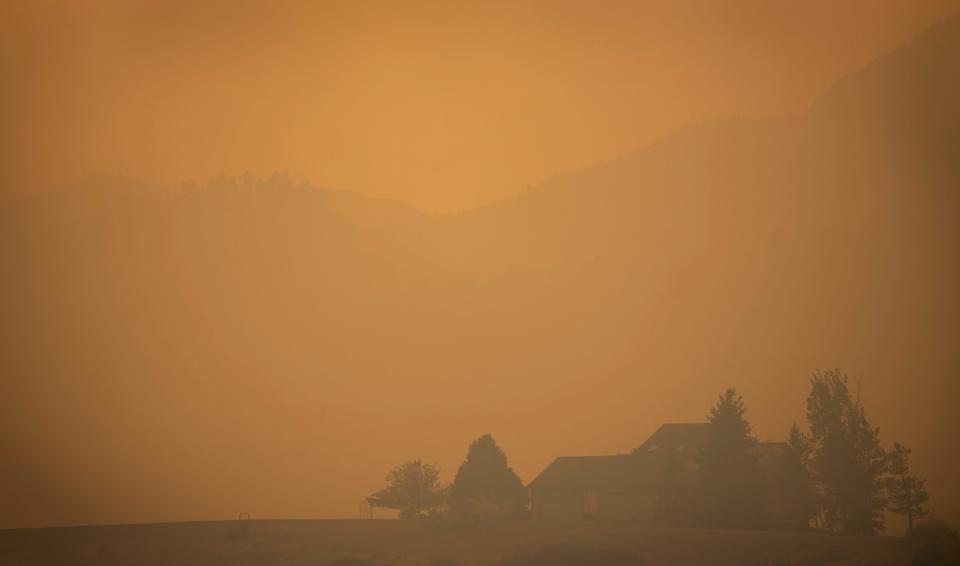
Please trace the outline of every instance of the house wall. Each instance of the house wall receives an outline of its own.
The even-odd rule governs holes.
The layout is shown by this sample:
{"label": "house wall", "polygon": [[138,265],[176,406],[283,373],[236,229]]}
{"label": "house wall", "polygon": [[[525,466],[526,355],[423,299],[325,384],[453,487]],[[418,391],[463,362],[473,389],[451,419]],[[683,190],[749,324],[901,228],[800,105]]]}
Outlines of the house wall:
{"label": "house wall", "polygon": [[539,489],[531,491],[531,514],[534,520],[565,521],[597,520],[604,522],[634,522],[649,523],[653,521],[653,498],[649,493],[638,491],[604,491],[577,489]]}
{"label": "house wall", "polygon": [[605,491],[600,493],[598,520],[605,522],[630,522],[651,523],[653,519],[653,497],[644,492],[636,491]]}
{"label": "house wall", "polygon": [[531,514],[534,519],[539,520],[562,521],[580,521],[584,519],[584,498],[585,494],[583,490],[537,489],[531,491]]}

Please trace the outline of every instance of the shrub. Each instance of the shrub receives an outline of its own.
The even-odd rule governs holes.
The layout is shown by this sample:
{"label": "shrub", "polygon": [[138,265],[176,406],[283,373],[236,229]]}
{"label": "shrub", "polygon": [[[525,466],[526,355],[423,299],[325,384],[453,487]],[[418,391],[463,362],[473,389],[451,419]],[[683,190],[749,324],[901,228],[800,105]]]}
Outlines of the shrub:
{"label": "shrub", "polygon": [[960,538],[958,531],[952,528],[942,520],[938,519],[927,519],[917,524],[910,534],[911,538],[940,540],[941,539],[956,539]]}
{"label": "shrub", "polygon": [[939,519],[929,519],[915,526],[909,537],[919,543],[913,554],[911,564],[915,566],[943,566],[960,564],[960,533]]}

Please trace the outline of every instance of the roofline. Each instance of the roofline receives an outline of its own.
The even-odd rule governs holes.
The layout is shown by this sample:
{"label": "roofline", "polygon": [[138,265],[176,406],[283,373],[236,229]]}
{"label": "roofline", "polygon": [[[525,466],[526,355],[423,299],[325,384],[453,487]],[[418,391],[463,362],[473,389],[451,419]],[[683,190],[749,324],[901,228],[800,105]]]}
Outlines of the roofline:
{"label": "roofline", "polygon": [[556,457],[534,478],[525,486],[528,488],[532,487],[554,464],[561,460],[584,459],[599,459],[601,458],[606,459],[628,457],[633,457],[633,454],[616,454],[612,455],[604,455],[582,456],[560,456]]}
{"label": "roofline", "polygon": [[[635,457],[639,455],[638,450],[644,446],[660,431],[665,428],[678,427],[701,427],[708,426],[712,423],[706,422],[669,422],[667,423],[661,423],[651,435],[636,449],[631,453],[607,455],[569,456],[557,456],[535,477],[525,486],[529,489],[534,486],[540,479],[553,465],[562,460],[589,459],[606,459],[630,457]],[[758,441],[756,445],[769,446],[787,446],[788,444],[782,441]]]}

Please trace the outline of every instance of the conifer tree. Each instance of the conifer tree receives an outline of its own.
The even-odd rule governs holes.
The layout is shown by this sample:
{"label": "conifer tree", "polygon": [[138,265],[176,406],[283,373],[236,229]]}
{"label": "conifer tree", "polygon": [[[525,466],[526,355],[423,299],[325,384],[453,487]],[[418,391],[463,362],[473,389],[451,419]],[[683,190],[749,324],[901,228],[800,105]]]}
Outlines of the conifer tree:
{"label": "conifer tree", "polygon": [[780,467],[779,498],[784,510],[784,517],[791,528],[800,529],[807,529],[816,513],[816,495],[809,466],[810,446],[807,438],[802,434],[797,425],[793,424],[790,430],[786,449]]}
{"label": "conifer tree", "polygon": [[811,382],[811,392],[807,400],[807,415],[810,431],[811,467],[820,497],[822,526],[828,530],[862,534],[871,534],[885,529],[883,511],[886,506],[883,480],[887,459],[879,440],[879,430],[870,426],[860,401],[851,399],[846,375],[835,369],[824,372],[816,372]]}
{"label": "conifer tree", "polygon": [[746,411],[742,398],[737,395],[734,389],[729,389],[721,394],[717,402],[711,409],[709,417],[710,425],[708,434],[699,454],[699,496],[695,516],[705,526],[717,528],[752,528],[760,526],[763,522],[764,483],[759,468],[756,437],[752,436],[750,424],[744,418]]}
{"label": "conifer tree", "polygon": [[926,516],[926,510],[922,507],[929,499],[929,495],[925,490],[925,480],[910,475],[910,456],[911,450],[896,442],[890,456],[889,475],[885,481],[891,512],[907,516],[908,521],[908,533],[913,533],[914,519]]}
{"label": "conifer tree", "polygon": [[488,433],[474,441],[469,447],[466,459],[460,467],[451,486],[448,507],[452,516],[460,518],[496,518],[519,517],[526,513],[528,500],[527,491],[521,480],[507,464],[507,456]]}

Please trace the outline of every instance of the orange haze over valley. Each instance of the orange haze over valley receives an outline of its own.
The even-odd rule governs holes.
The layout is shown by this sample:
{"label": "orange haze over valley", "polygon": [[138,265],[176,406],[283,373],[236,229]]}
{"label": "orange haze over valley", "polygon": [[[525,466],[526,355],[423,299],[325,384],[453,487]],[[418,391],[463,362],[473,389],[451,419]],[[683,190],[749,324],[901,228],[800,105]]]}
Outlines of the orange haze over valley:
{"label": "orange haze over valley", "polygon": [[0,11],[3,74],[0,191],[0,528],[234,518],[242,510],[260,518],[354,517],[393,465],[418,457],[438,464],[449,482],[473,439],[491,432],[525,484],[558,456],[629,453],[665,422],[701,422],[723,388],[737,387],[760,440],[784,440],[793,421],[805,426],[805,400],[816,368],[846,371],[884,445],[908,444],[937,516],[960,522],[960,418],[960,2],[773,2],[749,0],[726,2],[190,2],[5,2]]}

